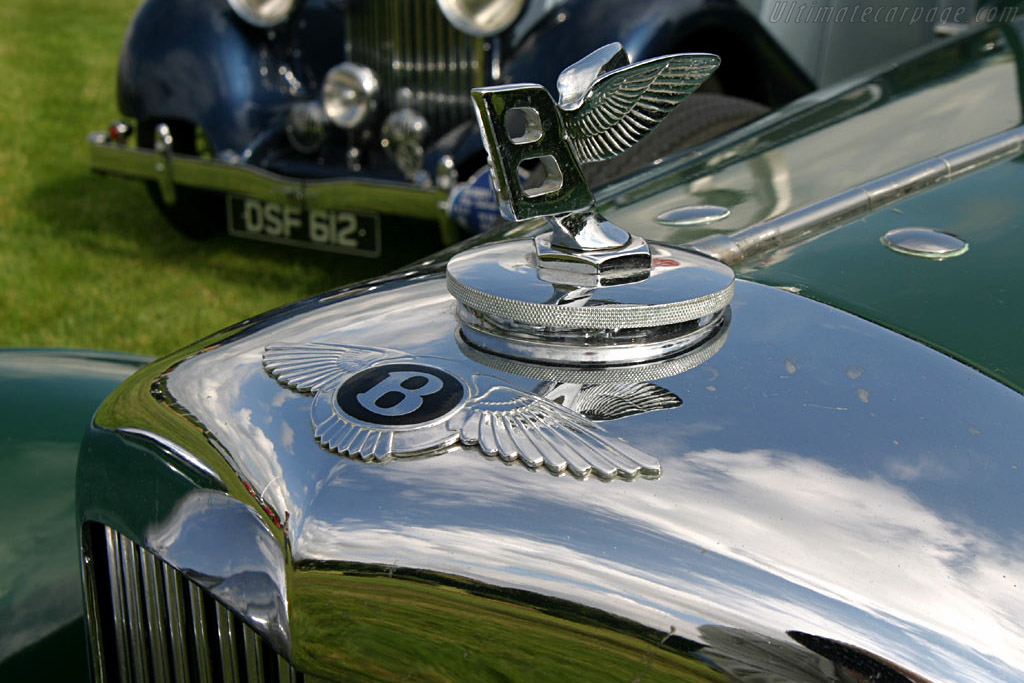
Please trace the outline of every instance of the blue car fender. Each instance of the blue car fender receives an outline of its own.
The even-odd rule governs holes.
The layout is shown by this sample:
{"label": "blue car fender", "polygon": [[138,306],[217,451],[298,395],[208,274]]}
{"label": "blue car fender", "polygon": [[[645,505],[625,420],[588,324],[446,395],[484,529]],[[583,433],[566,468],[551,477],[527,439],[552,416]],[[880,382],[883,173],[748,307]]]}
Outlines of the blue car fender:
{"label": "blue car fender", "polygon": [[341,13],[323,0],[305,1],[285,23],[273,29],[261,29],[248,25],[233,12],[225,0],[149,0],[140,6],[127,32],[118,68],[118,103],[123,114],[143,122],[180,121],[200,125],[215,149],[242,152],[266,127],[284,115],[290,103],[306,98],[326,69],[343,58],[343,26]]}

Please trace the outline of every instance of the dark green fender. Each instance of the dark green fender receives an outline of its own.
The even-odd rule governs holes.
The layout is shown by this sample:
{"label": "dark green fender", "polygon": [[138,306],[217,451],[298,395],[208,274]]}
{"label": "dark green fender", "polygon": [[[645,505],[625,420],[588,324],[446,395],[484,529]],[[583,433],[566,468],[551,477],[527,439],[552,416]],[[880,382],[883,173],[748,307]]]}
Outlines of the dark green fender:
{"label": "dark green fender", "polygon": [[80,442],[97,406],[119,383],[151,359],[145,357],[118,353],[70,350],[0,349],[0,509],[5,529],[0,547],[0,681],[40,680],[88,681],[77,533],[74,510],[75,476]]}

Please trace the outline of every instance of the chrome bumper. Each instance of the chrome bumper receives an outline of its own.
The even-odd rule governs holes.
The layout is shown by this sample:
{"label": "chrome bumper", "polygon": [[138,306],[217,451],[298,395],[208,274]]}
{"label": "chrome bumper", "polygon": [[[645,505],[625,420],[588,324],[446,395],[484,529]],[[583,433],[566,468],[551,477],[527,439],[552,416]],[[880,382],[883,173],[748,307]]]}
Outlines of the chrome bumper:
{"label": "chrome bumper", "polygon": [[158,138],[153,149],[133,147],[114,141],[106,132],[94,132],[87,135],[90,151],[90,168],[96,172],[156,182],[165,203],[172,204],[176,201],[176,187],[191,187],[311,209],[332,209],[358,211],[370,211],[412,219],[437,221],[445,243],[456,241],[458,231],[451,225],[445,208],[450,191],[438,187],[424,188],[405,183],[363,179],[296,179],[251,166],[173,153],[169,137],[166,143]]}

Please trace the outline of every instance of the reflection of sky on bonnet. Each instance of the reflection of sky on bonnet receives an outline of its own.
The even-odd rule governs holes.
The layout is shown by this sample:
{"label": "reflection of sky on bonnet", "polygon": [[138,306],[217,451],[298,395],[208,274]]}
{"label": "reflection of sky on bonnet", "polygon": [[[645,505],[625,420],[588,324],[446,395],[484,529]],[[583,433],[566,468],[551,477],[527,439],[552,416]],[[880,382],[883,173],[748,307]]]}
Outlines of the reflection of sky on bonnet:
{"label": "reflection of sky on bonnet", "polygon": [[[798,629],[856,643],[938,679],[955,670],[980,677],[986,665],[972,649],[1024,671],[1024,606],[1014,578],[1024,576],[1024,545],[1009,464],[1017,461],[1024,413],[1018,395],[952,361],[877,327],[783,292],[739,282],[729,340],[718,355],[692,372],[657,382],[683,398],[683,407],[604,423],[606,430],[662,460],[665,473],[658,481],[605,482],[558,478],[482,457],[474,448],[412,461],[367,464],[330,454],[312,441],[308,397],[282,388],[263,371],[259,359],[266,344],[317,341],[343,342],[455,358],[453,304],[438,279],[330,305],[182,363],[169,380],[169,389],[232,453],[241,472],[278,512],[289,511],[294,556],[422,567],[567,597],[662,628],[712,622],[757,629]],[[494,373],[528,391],[533,382]]]}
{"label": "reflection of sky on bonnet", "polygon": [[[1024,611],[1019,591],[1007,577],[1024,575],[1021,546],[1003,547],[980,530],[939,517],[898,487],[881,480],[857,478],[813,460],[782,453],[709,451],[690,454],[669,487],[661,487],[657,496],[635,496],[630,486],[603,485],[598,496],[586,486],[567,486],[560,494],[565,510],[551,509],[549,478],[530,473],[510,479],[497,496],[487,470],[465,471],[454,456],[436,457],[428,469],[400,476],[411,508],[450,506],[470,517],[475,506],[489,506],[499,516],[517,516],[543,510],[549,518],[516,525],[516,535],[497,525],[489,530],[452,525],[426,527],[412,523],[392,525],[373,509],[352,516],[339,526],[311,518],[293,547],[296,556],[425,567],[563,597],[614,612],[661,629],[713,622],[752,628],[798,629],[856,643],[938,679],[952,671],[982,673],[967,651],[971,648],[1004,658],[1019,670],[1024,664],[1020,618]],[[645,541],[629,548],[606,547],[620,540],[613,528],[646,529]],[[936,665],[942,647],[955,662]],[[557,537],[555,529],[574,528],[572,537]],[[555,522],[579,515],[579,524]],[[779,496],[781,480],[789,493]]]}

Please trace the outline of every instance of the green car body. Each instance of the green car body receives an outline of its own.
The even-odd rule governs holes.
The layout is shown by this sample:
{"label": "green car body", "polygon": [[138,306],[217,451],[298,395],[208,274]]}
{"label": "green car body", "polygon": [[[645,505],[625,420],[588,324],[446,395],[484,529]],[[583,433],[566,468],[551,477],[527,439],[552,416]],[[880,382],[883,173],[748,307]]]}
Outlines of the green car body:
{"label": "green car body", "polygon": [[[1023,245],[1024,197],[1018,190],[1024,178],[1019,128],[1024,122],[1024,53],[1020,24],[982,28],[800,100],[746,127],[606,188],[597,196],[605,216],[650,240],[701,246],[721,244],[713,239],[820,205],[823,217],[792,239],[775,241],[734,263],[739,279],[790,291],[875,323],[952,357],[1017,392],[1024,390],[1024,354],[1019,353],[1024,282],[1019,270]],[[246,334],[236,328],[155,363],[115,394],[92,428],[80,463],[77,450],[95,408],[143,359],[121,355],[27,350],[0,353],[0,403],[3,407],[6,517],[17,520],[5,533],[0,611],[5,628],[0,644],[0,678],[8,680],[52,670],[66,680],[88,677],[80,582],[79,524],[84,520],[139,528],[171,514],[155,502],[210,488],[252,502],[247,482],[225,465],[212,472],[184,467],[164,477],[169,460],[151,447],[105,429],[135,401],[143,412],[162,376],[201,351]],[[980,141],[998,151],[976,155],[979,162],[935,181],[907,182],[879,203],[835,205],[836,196],[926,163]],[[945,259],[919,258],[885,248],[881,240],[890,230],[917,226],[955,234],[970,246],[964,254]],[[726,207],[728,216],[713,223],[670,225],[658,216],[695,204]],[[267,535],[283,543],[282,513],[263,507]],[[539,231],[540,224],[529,224],[471,240],[475,243]],[[431,273],[462,244],[411,268],[410,274]],[[339,299],[375,286],[387,287],[404,279],[398,276],[336,292]],[[167,422],[166,433],[199,440],[198,433]],[[127,471],[106,468],[130,451],[135,454]],[[79,521],[74,518],[74,469],[78,466]],[[274,316],[297,314],[315,306],[312,299]],[[1023,484],[1024,464],[1004,474]],[[696,659],[694,676],[717,674]],[[154,412],[138,419],[167,420]],[[204,444],[178,443],[201,452]]]}
{"label": "green car body", "polygon": [[79,576],[78,528],[74,521],[75,474],[81,440],[98,405],[124,379],[151,360],[137,355],[71,350],[13,349],[0,351],[0,402],[5,416],[0,451],[5,473],[2,496],[4,517],[12,522],[4,536],[0,597],[0,622],[4,625],[0,643],[0,678],[7,680],[87,680],[87,667]]}
{"label": "green car body", "polygon": [[[733,232],[823,200],[958,148],[1012,129],[1024,122],[1021,36],[1014,26],[991,28],[877,72],[866,79],[844,83],[793,103],[693,156],[673,163],[672,168],[618,185],[604,213],[649,238],[683,244],[711,233]],[[1019,390],[1024,386],[1024,358],[1017,350],[1022,280],[1019,274],[1021,202],[1014,190],[1022,175],[1011,149],[997,163],[950,181],[903,192],[909,195],[845,218],[841,215],[800,241],[744,261],[737,268],[738,277],[791,289],[888,327],[943,351]],[[920,226],[955,233],[971,245],[965,256],[942,261],[909,257],[881,247],[880,238],[889,230]],[[658,223],[656,216],[679,206],[710,203],[725,206],[732,214],[714,225],[675,228]]]}

